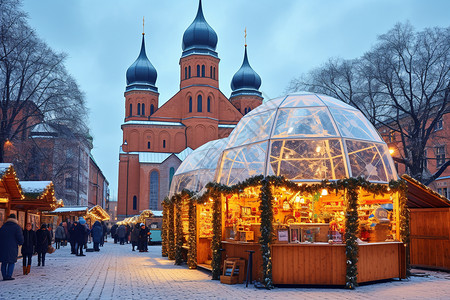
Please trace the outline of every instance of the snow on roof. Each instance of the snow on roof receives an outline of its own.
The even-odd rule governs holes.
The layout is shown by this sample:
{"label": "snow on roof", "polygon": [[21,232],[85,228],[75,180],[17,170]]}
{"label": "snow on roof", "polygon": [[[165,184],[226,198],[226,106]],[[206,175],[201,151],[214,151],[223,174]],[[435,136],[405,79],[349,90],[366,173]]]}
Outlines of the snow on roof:
{"label": "snow on roof", "polygon": [[168,126],[185,126],[185,125],[179,122],[175,122],[157,121],[129,121],[125,122],[121,125],[151,125]]}
{"label": "snow on roof", "polygon": [[73,212],[85,211],[89,208],[86,206],[75,206],[71,207],[62,207],[58,208],[51,212],[56,213]]}
{"label": "snow on roof", "polygon": [[229,124],[219,124],[218,127],[221,128],[235,128],[236,126],[237,125]]}
{"label": "snow on roof", "polygon": [[0,175],[3,175],[12,165],[11,163],[0,163]]}
{"label": "snow on roof", "polygon": [[153,217],[162,217],[163,215],[163,211],[158,211],[154,210],[152,211],[153,213]]}
{"label": "snow on roof", "polygon": [[28,194],[33,193],[40,194],[45,191],[45,190],[51,183],[51,181],[21,181],[19,182],[22,189],[23,193]]}
{"label": "snow on roof", "polygon": [[40,123],[36,125],[31,129],[32,134],[33,133],[57,133],[57,131],[51,126],[47,124],[43,123]]}

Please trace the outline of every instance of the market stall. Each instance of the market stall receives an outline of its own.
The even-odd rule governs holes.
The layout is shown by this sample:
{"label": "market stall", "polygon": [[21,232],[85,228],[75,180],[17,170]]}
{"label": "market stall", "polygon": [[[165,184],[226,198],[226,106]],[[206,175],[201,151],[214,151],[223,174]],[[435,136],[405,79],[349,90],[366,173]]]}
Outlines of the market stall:
{"label": "market stall", "polygon": [[[244,116],[231,134],[218,162],[215,174],[215,183],[208,184],[206,193],[195,195],[196,190],[178,192],[172,199],[195,199],[197,208],[205,203],[211,207],[211,238],[213,278],[219,279],[223,258],[247,259],[249,250],[255,251],[254,257],[253,278],[262,282],[265,287],[281,284],[345,285],[352,289],[359,283],[392,278],[404,278],[406,271],[405,246],[408,227],[408,219],[406,207],[405,184],[399,180],[386,145],[373,127],[358,110],[330,97],[307,93],[302,93],[270,100]],[[169,218],[179,219],[168,209],[169,224],[175,224],[175,231],[181,232],[177,223],[171,223]],[[210,224],[199,218],[198,227]],[[188,242],[189,249],[196,245]]]}
{"label": "market stall", "polygon": [[0,228],[11,213],[17,214],[17,210],[11,209],[11,201],[21,200],[24,198],[19,182],[12,164],[6,163],[0,163]]}
{"label": "market stall", "polygon": [[62,200],[57,200],[54,195],[54,187],[52,181],[20,181],[20,185],[24,195],[23,199],[11,200],[11,209],[17,210],[19,225],[24,226],[26,222],[30,222],[34,230],[39,229],[41,223],[48,223],[53,224],[55,220],[49,219],[45,220],[45,216],[44,211],[52,211],[64,205]]}
{"label": "market stall", "polygon": [[[178,235],[178,246],[185,252],[183,256],[188,258],[188,263],[190,268],[195,268],[199,266],[210,269],[212,254],[211,248],[212,234],[212,202],[209,201],[199,204],[191,197],[194,192],[197,196],[203,194],[206,190],[205,186],[209,182],[213,181],[217,163],[224,147],[229,139],[220,139],[211,141],[198,148],[185,159],[174,175],[169,196],[175,201],[168,201],[166,207],[166,211],[173,210],[173,222],[180,222],[179,231],[171,233],[171,237],[167,238],[169,243],[176,240]],[[174,249],[175,245],[168,247],[164,242],[164,237],[162,241],[163,249],[163,255],[168,255],[170,259],[175,259],[175,251],[167,252],[166,248]],[[194,248],[188,244],[195,244]],[[178,194],[181,197],[173,197]],[[178,260],[182,257],[178,256]]]}
{"label": "market stall", "polygon": [[59,207],[52,211],[47,211],[43,212],[44,217],[45,216],[58,216],[58,220],[57,223],[59,224],[60,222],[67,221],[73,222],[74,221],[78,221],[79,216],[80,217],[84,217],[88,212],[88,207],[86,206],[66,206],[62,207]]}

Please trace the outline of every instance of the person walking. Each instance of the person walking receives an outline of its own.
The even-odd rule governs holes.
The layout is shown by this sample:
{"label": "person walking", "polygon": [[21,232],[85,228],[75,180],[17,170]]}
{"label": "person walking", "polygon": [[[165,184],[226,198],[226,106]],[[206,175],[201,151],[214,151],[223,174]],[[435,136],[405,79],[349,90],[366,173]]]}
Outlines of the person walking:
{"label": "person walking", "polygon": [[18,246],[23,244],[24,240],[23,233],[21,228],[18,224],[15,214],[10,214],[6,221],[0,229],[0,252],[1,272],[4,280],[12,280],[16,279],[12,277],[15,265],[17,261],[18,253]]}
{"label": "person walking", "polygon": [[55,237],[56,249],[60,249],[61,244],[65,239],[65,230],[63,226],[63,223],[60,223],[58,227],[56,229],[55,233]]}
{"label": "person walking", "polygon": [[120,241],[120,245],[124,245],[125,244],[126,232],[126,228],[123,224],[119,226],[117,230],[117,235]]}
{"label": "person walking", "polygon": [[117,236],[117,232],[118,226],[119,225],[115,224],[111,227],[111,236],[114,240],[114,244],[117,244],[118,237]]}
{"label": "person walking", "polygon": [[140,224],[139,239],[139,252],[148,252],[148,237],[150,234],[149,229],[144,225],[146,224],[142,223]]}
{"label": "person walking", "polygon": [[69,231],[69,240],[71,247],[71,254],[77,255],[76,254],[76,234],[75,229],[79,222],[75,221],[71,224]]}
{"label": "person walking", "polygon": [[135,251],[135,246],[139,251],[139,247],[138,243],[139,239],[140,227],[139,223],[136,223],[132,230],[131,235],[132,251]]}
{"label": "person walking", "polygon": [[35,251],[36,243],[36,232],[32,230],[32,225],[31,223],[27,223],[25,229],[23,230],[24,242],[22,246],[21,251],[23,258],[23,274],[26,275],[30,273],[31,265],[32,261],[32,257]]}
{"label": "person walking", "polygon": [[74,230],[75,235],[76,253],[77,256],[85,256],[85,254],[83,254],[83,247],[86,242],[87,230],[85,225],[86,223],[85,219],[82,217],[80,217],[76,226]]}
{"label": "person walking", "polygon": [[91,230],[91,234],[93,241],[94,247],[94,251],[100,251],[99,246],[101,242],[103,239],[103,229],[101,223],[98,221],[96,221],[93,226]]}
{"label": "person walking", "polygon": [[45,257],[48,250],[48,248],[51,244],[52,242],[50,233],[48,229],[47,228],[46,224],[42,224],[39,230],[37,230],[36,235],[36,251],[38,254],[38,266],[41,266],[41,262],[43,267],[44,265],[45,267]]}
{"label": "person walking", "polygon": [[101,224],[103,232],[102,238],[100,244],[101,247],[103,247],[107,237],[107,227],[104,221],[101,221]]}
{"label": "person walking", "polygon": [[66,222],[62,222],[65,234],[65,238],[62,242],[61,245],[63,246],[67,246],[67,243],[69,239],[69,233],[70,223]]}

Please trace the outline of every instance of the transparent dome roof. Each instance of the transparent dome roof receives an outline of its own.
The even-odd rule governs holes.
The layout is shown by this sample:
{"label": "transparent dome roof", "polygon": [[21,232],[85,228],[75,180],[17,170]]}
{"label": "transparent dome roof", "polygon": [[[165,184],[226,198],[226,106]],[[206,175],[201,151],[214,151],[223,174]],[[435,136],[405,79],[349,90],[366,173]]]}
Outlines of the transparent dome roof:
{"label": "transparent dome roof", "polygon": [[218,161],[224,148],[228,141],[228,137],[223,139],[213,140],[201,146],[188,155],[179,167],[174,175],[170,188],[169,197],[172,197],[175,193],[180,193],[184,188],[194,192],[200,193],[207,183],[214,181],[214,177]]}
{"label": "transparent dome roof", "polygon": [[387,182],[398,177],[387,146],[371,123],[363,115],[360,111],[338,100],[328,96],[303,92],[289,95],[271,100],[256,108],[243,117],[230,135],[216,174],[216,181],[228,185],[232,185],[258,174],[283,176],[287,179],[297,182],[319,181],[324,179],[333,180],[361,176],[372,182]]}

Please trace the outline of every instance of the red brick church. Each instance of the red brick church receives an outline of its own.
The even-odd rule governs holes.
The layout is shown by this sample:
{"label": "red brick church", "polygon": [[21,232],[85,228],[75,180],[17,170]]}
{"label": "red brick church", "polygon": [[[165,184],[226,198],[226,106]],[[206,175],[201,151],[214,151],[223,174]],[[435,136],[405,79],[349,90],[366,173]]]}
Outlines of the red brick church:
{"label": "red brick church", "polygon": [[168,193],[173,175],[186,156],[198,147],[211,140],[227,137],[242,117],[244,115],[262,103],[263,99],[259,90],[261,83],[260,76],[250,67],[247,56],[247,46],[245,45],[244,59],[241,67],[233,77],[231,83],[232,92],[229,99],[219,89],[219,59],[216,47],[218,40],[217,34],[205,20],[200,0],[196,17],[184,33],[182,43],[182,53],[180,61],[180,89],[174,96],[161,106],[159,104],[159,93],[156,85],[157,71],[146,56],[144,34],[139,56],[126,72],[127,85],[125,92],[125,120],[121,127],[123,131],[123,139],[119,156],[118,215],[119,219],[140,213],[143,209],[161,210],[161,203]]}

